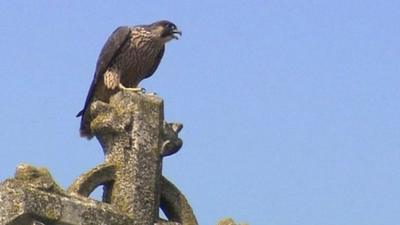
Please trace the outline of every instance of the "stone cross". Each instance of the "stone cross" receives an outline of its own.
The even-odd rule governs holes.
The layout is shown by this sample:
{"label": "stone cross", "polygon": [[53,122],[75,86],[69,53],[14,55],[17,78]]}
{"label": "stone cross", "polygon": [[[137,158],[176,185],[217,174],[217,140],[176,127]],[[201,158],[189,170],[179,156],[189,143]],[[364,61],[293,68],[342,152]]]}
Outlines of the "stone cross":
{"label": "stone cross", "polygon": [[[176,123],[168,123],[164,121],[163,102],[160,97],[128,91],[122,91],[111,97],[109,104],[98,101],[92,104],[89,112],[92,118],[91,129],[102,146],[106,161],[77,178],[66,192],[56,184],[48,171],[44,168],[38,168],[24,164],[18,167],[15,178],[6,180],[0,184],[0,225],[48,224],[63,225],[83,224],[122,225],[130,224],[137,225],[169,224],[179,225],[198,225],[192,210],[186,199],[176,186],[162,176],[162,163],[163,157],[173,154],[181,148],[182,140],[177,136],[183,125]],[[104,190],[102,203],[89,198],[90,193],[102,184]],[[158,216],[160,207],[164,212],[168,220],[162,219]]]}
{"label": "stone cross", "polygon": [[142,225],[153,224],[159,219],[161,169],[162,165],[163,145],[166,140],[163,132],[164,128],[163,101],[159,96],[138,94],[134,92],[124,91],[110,99],[110,104],[105,104],[101,102],[96,102],[92,105],[91,109],[94,119],[91,124],[91,128],[102,146],[106,157],[106,163],[115,165],[116,170],[114,183],[105,185],[105,193],[103,197],[104,201],[116,206],[119,210],[135,218],[138,224]]}

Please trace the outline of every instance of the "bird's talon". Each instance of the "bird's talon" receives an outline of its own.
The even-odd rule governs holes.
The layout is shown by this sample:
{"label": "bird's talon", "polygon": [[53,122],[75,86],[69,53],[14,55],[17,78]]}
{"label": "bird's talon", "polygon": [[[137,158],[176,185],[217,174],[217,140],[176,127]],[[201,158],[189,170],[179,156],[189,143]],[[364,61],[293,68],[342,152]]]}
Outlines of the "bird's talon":
{"label": "bird's talon", "polygon": [[139,87],[134,88],[130,88],[126,87],[121,84],[119,84],[119,88],[124,91],[131,91],[139,93],[143,93],[143,94],[147,91],[143,88]]}

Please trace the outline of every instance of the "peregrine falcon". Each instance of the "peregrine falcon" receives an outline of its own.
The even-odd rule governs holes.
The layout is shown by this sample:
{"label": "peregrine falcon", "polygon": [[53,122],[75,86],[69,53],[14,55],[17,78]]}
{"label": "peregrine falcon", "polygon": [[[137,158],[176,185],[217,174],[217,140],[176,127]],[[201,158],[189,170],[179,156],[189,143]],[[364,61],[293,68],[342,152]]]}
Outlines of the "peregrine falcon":
{"label": "peregrine falcon", "polygon": [[126,26],[122,26],[117,28],[108,39],[102,49],[97,62],[94,76],[83,108],[77,115],[77,117],[81,116],[80,135],[89,139],[93,136],[90,127],[91,119],[87,112],[91,103],[97,100],[108,102],[110,97],[122,89],[127,89],[135,91],[141,91],[142,89],[138,87],[139,82],[153,74],[157,68],[163,55],[165,47],[165,43],[173,39],[178,39],[178,35],[182,34],[174,23],[164,20],[147,25],[142,25],[130,27]]}

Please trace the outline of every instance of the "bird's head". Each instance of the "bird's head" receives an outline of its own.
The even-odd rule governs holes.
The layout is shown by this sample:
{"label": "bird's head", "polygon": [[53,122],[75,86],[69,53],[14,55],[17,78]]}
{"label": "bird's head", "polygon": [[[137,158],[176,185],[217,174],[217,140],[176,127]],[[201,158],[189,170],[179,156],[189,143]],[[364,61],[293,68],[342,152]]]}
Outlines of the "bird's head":
{"label": "bird's head", "polygon": [[181,36],[182,34],[183,33],[179,30],[178,30],[176,25],[170,21],[162,20],[163,21],[159,21],[152,24],[150,26],[151,31],[160,38],[163,43],[165,43],[173,39],[179,39],[178,35]]}

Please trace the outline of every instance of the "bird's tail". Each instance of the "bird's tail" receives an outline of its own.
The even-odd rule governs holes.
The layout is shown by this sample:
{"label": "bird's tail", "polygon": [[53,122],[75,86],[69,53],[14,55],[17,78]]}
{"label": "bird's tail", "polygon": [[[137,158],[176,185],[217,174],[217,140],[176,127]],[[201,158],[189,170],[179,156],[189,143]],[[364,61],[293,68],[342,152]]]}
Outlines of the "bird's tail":
{"label": "bird's tail", "polygon": [[76,116],[76,117],[80,117],[81,116],[80,130],[80,137],[87,138],[89,140],[94,137],[90,129],[90,123],[86,117],[85,114],[85,109],[82,109]]}
{"label": "bird's tail", "polygon": [[83,116],[85,109],[83,109],[77,113],[76,117],[78,117]]}
{"label": "bird's tail", "polygon": [[93,138],[93,134],[89,131],[85,129],[81,128],[80,131],[80,137],[85,138],[89,140]]}

